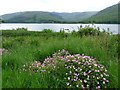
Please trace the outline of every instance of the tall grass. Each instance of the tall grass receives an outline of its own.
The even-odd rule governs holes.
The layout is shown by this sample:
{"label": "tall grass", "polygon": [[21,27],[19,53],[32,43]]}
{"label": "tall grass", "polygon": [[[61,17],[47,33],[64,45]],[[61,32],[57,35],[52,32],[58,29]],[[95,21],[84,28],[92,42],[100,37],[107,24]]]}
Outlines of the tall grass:
{"label": "tall grass", "polygon": [[65,86],[65,83],[63,79],[65,72],[65,71],[61,63],[61,69],[59,69],[55,71],[52,71],[49,67],[48,71],[51,71],[51,73],[36,73],[24,72],[21,70],[23,65],[26,63],[28,63],[32,62],[36,60],[37,61],[43,62],[46,57],[51,55],[55,52],[59,50],[64,49],[68,50],[71,54],[75,54],[79,53],[80,54],[84,54],[93,57],[106,67],[110,76],[110,88],[118,88],[118,70],[117,51],[117,44],[118,44],[117,40],[118,40],[116,35],[109,35],[105,33],[100,33],[100,35],[91,35],[87,34],[83,35],[78,32],[69,33],[51,32],[53,31],[46,32],[48,31],[40,32],[32,32],[24,30],[22,31],[16,30],[18,31],[3,31],[2,43],[2,47],[9,51],[4,52],[2,59],[2,86],[4,88],[54,88],[61,87],[61,88]]}

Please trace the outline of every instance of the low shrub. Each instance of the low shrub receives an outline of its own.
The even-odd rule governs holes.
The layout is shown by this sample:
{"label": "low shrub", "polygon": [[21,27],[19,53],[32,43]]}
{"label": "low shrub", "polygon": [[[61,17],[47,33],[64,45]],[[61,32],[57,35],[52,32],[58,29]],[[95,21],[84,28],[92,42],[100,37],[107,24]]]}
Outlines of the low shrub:
{"label": "low shrub", "polygon": [[40,32],[44,33],[50,33],[54,32],[50,29],[45,29]]}
{"label": "low shrub", "polygon": [[[40,61],[35,61],[28,64],[28,63],[24,65],[22,69],[25,71],[29,71],[35,73],[49,72],[49,70],[51,70],[57,73],[62,72],[58,71],[59,69],[56,68],[58,68],[64,67],[63,71],[65,75],[63,80],[65,81],[66,85],[63,87],[72,88],[79,88],[88,89],[86,88],[95,89],[108,88],[109,86],[109,76],[105,67],[101,64],[95,59],[90,57],[91,56],[85,56],[83,53],[82,55],[78,54],[74,54],[72,55],[67,51],[63,49],[64,50],[60,50],[52,55],[52,57],[50,57],[50,56],[45,59],[44,62],[41,63]],[[58,64],[61,63],[65,65],[60,65]],[[58,70],[56,72],[56,69]]]}

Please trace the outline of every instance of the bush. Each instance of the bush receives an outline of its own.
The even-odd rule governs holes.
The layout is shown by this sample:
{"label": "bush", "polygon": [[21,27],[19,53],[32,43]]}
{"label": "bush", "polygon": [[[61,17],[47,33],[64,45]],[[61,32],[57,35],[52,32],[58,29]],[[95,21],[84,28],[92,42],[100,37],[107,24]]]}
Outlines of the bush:
{"label": "bush", "polygon": [[45,29],[40,32],[47,33],[52,33],[53,31],[49,29]]}
{"label": "bush", "polygon": [[[109,86],[109,76],[105,67],[94,59],[89,56],[82,55],[78,54],[74,54],[74,55],[69,54],[69,52],[63,49],[64,50],[59,50],[58,52],[53,54],[52,57],[47,57],[42,64],[40,61],[36,61],[32,63],[23,65],[23,70],[26,71],[34,72],[36,73],[49,72],[50,69],[56,73],[61,73],[58,68],[63,68],[64,66],[63,72],[66,72],[63,74],[64,78],[65,79],[63,79],[66,84],[64,87],[71,88],[89,88],[93,89],[108,88]],[[59,65],[59,63],[61,63],[64,65]],[[57,72],[56,70],[57,68]]]}

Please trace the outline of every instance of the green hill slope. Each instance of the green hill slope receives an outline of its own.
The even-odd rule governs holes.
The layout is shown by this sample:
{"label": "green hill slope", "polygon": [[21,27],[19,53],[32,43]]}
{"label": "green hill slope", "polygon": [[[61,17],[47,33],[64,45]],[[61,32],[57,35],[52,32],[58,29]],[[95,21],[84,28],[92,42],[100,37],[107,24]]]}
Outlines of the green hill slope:
{"label": "green hill slope", "polygon": [[[99,23],[120,23],[120,21],[118,21],[118,12],[120,12],[120,9],[118,9],[118,4],[111,6],[103,10],[102,10],[95,15],[92,16],[84,21],[84,22],[88,22]],[[120,5],[120,4],[119,3],[119,5]],[[119,16],[119,18],[120,18],[120,17]]]}
{"label": "green hill slope", "polygon": [[44,23],[48,22],[46,23],[57,22],[78,22],[84,19],[86,19],[93,15],[97,13],[98,12],[82,12],[68,13],[64,13],[50,12],[34,11],[31,11],[27,12],[21,12],[9,14],[2,15],[2,17],[5,22],[12,23]]}
{"label": "green hill slope", "polygon": [[29,12],[22,12],[14,13],[10,14],[2,15],[3,20],[6,22],[10,22],[14,23],[12,22],[18,23],[22,22],[23,23],[35,23],[42,22],[40,23],[51,22],[59,22],[63,21],[62,17],[59,16],[51,13],[38,11],[31,11]]}
{"label": "green hill slope", "polygon": [[78,22],[88,18],[91,17],[91,16],[96,14],[98,12],[96,11],[92,11],[90,12],[81,12],[67,13],[55,13],[58,15],[62,17],[65,21],[70,22]]}

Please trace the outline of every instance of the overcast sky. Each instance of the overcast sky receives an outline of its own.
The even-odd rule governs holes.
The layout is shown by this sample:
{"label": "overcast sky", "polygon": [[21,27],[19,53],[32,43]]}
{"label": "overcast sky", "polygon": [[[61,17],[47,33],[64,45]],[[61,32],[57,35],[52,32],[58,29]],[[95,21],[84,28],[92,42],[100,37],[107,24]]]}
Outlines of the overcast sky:
{"label": "overcast sky", "polygon": [[118,0],[0,0],[0,15],[10,13],[16,12],[29,11],[42,11],[57,12],[76,12],[91,11],[99,11],[107,7],[118,3],[120,1]]}

